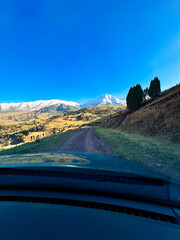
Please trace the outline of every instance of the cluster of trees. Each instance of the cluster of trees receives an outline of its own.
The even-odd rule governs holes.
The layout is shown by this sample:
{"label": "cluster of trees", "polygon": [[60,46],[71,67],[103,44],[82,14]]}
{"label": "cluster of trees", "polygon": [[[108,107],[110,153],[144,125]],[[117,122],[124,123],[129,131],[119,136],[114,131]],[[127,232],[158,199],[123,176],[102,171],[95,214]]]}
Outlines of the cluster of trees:
{"label": "cluster of trees", "polygon": [[21,133],[18,133],[14,134],[12,139],[11,144],[12,145],[20,143],[23,143],[25,139],[25,136]]}
{"label": "cluster of trees", "polygon": [[[35,126],[26,130],[17,131],[22,128],[20,127],[22,126],[16,126],[10,130],[9,127],[6,126],[7,129],[3,126],[0,125],[0,131],[5,129],[6,130],[6,132],[2,134],[0,134],[0,144],[3,144],[1,145],[6,146],[10,144],[12,145],[22,143],[26,142],[25,141],[25,137],[29,135],[30,132],[38,132],[45,131],[45,126],[42,124],[38,124],[40,125],[35,125]],[[11,133],[12,131],[16,131],[15,133]]]}
{"label": "cluster of trees", "polygon": [[35,126],[31,128],[30,127],[28,131],[30,132],[34,132],[45,131],[45,126],[42,124],[38,124],[40,125],[35,125]]}
{"label": "cluster of trees", "polygon": [[4,129],[4,126],[2,125],[0,125],[0,131]]}
{"label": "cluster of trees", "polygon": [[0,138],[0,144],[2,144],[2,146],[8,146],[9,144],[9,140],[6,138]]}
{"label": "cluster of trees", "polygon": [[129,92],[126,99],[127,103],[127,106],[129,110],[136,110],[140,108],[142,104],[143,98],[143,91],[140,85],[141,84],[137,84],[136,86],[130,88]]}
{"label": "cluster of trees", "polygon": [[150,98],[158,97],[161,91],[160,85],[160,81],[156,76],[151,82],[149,88],[144,89],[144,92],[142,89],[140,84],[135,85],[137,86],[131,87],[129,91],[126,99],[127,103],[127,106],[130,111],[134,111],[139,109],[142,105],[145,100],[146,100],[147,96],[152,97]]}
{"label": "cluster of trees", "polygon": [[[41,138],[45,137],[45,134],[43,133],[35,136],[32,136],[30,138],[31,141],[35,141],[36,140],[36,143],[37,141],[40,142],[40,140]],[[47,135],[46,135],[47,136]],[[38,140],[39,140],[39,141]]]}
{"label": "cluster of trees", "polygon": [[148,93],[150,97],[154,97],[159,96],[159,95],[161,91],[160,84],[160,80],[156,77],[155,76],[154,80],[151,81]]}

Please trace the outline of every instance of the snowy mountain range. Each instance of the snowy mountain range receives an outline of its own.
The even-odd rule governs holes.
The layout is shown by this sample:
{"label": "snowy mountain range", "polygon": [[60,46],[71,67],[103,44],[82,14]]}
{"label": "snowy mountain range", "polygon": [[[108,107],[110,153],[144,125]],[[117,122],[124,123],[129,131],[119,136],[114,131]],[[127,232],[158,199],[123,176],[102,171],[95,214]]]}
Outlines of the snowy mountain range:
{"label": "snowy mountain range", "polygon": [[72,110],[77,110],[81,108],[86,108],[99,106],[114,105],[126,105],[126,101],[124,100],[120,100],[117,98],[109,94],[106,94],[91,100],[81,105],[75,102],[58,100],[41,100],[32,102],[12,103],[4,103],[0,104],[0,112],[8,112],[27,111],[37,111],[48,112],[49,110],[53,110],[59,112],[64,112]]}

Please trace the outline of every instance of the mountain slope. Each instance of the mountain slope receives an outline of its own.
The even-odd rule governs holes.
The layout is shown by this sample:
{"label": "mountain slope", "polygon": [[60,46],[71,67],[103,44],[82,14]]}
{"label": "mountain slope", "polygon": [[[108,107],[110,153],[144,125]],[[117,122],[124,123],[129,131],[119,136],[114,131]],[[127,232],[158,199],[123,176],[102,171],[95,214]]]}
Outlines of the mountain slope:
{"label": "mountain slope", "polygon": [[180,85],[172,88],[167,91],[162,92],[160,97],[150,101],[140,109],[134,112],[131,112],[127,110],[120,112],[109,117],[100,123],[99,122],[100,126],[109,128],[120,129],[126,132],[131,133],[139,133],[144,135],[155,136],[160,136],[166,139],[168,139],[172,142],[176,143],[180,143]]}
{"label": "mountain slope", "polygon": [[49,107],[56,106],[57,109],[60,105],[68,106],[72,107],[76,109],[80,109],[80,105],[78,103],[69,101],[55,100],[40,100],[38,101],[31,102],[13,103],[4,103],[0,104],[0,112],[9,112],[26,111],[36,111],[42,109],[47,108],[47,112]]}
{"label": "mountain slope", "polygon": [[101,106],[114,105],[126,105],[126,101],[124,100],[120,100],[117,98],[109,94],[105,94],[107,95],[103,95],[89,101],[81,105],[82,108],[95,107],[101,105]]}

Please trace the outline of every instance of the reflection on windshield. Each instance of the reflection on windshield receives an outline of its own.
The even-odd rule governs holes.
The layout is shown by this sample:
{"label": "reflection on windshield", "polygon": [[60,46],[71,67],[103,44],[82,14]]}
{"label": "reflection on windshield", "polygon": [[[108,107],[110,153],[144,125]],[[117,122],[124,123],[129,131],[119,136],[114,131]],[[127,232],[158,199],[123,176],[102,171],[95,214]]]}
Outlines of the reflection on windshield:
{"label": "reflection on windshield", "polygon": [[90,162],[87,159],[81,156],[80,156],[69,154],[61,153],[63,154],[53,153],[40,153],[38,154],[31,154],[12,156],[13,155],[5,156],[0,156],[0,161],[1,165],[27,165],[25,164],[31,165],[36,164],[40,164],[45,165],[43,164],[50,165],[86,165]]}
{"label": "reflection on windshield", "polygon": [[150,168],[126,160],[111,156],[94,153],[39,153],[37,154],[26,154],[16,155],[0,156],[1,167],[41,167],[45,166],[46,167],[51,166],[58,167],[65,166],[81,168],[85,168],[90,170],[94,169],[99,170],[105,170],[122,173],[123,174],[136,174],[141,176],[158,177],[165,178],[165,175],[159,173]]}

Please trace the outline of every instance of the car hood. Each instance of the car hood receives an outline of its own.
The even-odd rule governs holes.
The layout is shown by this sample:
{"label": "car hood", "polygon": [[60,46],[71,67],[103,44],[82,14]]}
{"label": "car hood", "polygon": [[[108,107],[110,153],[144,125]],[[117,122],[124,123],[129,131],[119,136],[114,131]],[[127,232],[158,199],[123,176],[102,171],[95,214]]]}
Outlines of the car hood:
{"label": "car hood", "polygon": [[[1,185],[24,187],[30,186],[37,187],[49,186],[50,188],[54,187],[60,189],[78,189],[78,191],[93,191],[111,194],[117,194],[123,196],[130,196],[158,201],[172,202],[179,206],[180,200],[180,184],[175,182],[170,178],[165,176],[151,169],[134,163],[129,161],[114,157],[100,154],[90,153],[48,153],[28,154],[0,156],[0,171]],[[27,175],[29,177],[23,177]]]}
{"label": "car hood", "polygon": [[75,153],[71,152],[67,153],[63,152],[54,153],[53,151],[48,153],[44,153],[24,154],[8,155],[0,156],[0,167],[58,167],[71,167],[102,170],[107,170],[117,172],[134,174],[146,176],[155,177],[168,178],[160,173],[152,169],[130,161],[115,157],[96,153]]}

